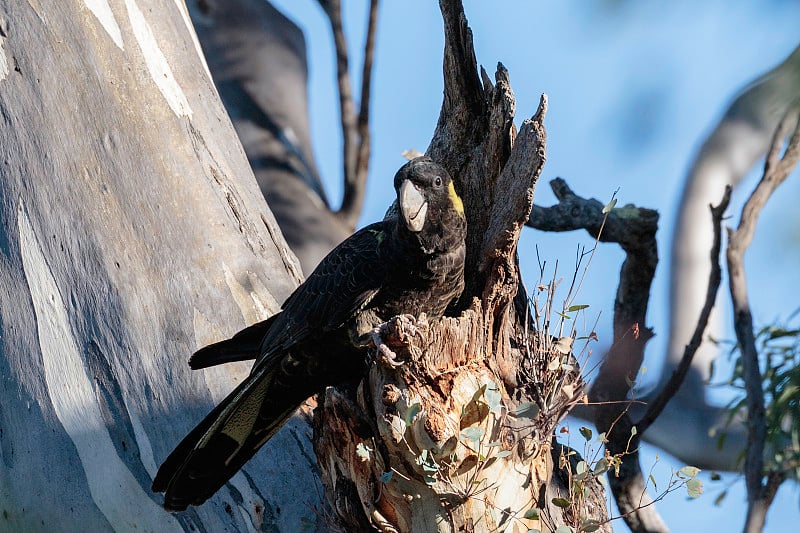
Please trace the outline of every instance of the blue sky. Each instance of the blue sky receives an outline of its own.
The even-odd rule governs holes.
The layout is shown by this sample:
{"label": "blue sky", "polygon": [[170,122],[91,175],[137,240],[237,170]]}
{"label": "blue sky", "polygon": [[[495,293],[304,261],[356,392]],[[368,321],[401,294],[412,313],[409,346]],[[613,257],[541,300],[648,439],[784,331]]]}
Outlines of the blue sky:
{"label": "blue sky", "polygon": [[[478,60],[491,74],[499,60],[508,68],[517,100],[517,123],[534,113],[540,92],[548,93],[548,159],[536,191],[536,204],[549,205],[555,201],[546,182],[562,176],[579,195],[607,200],[617,188],[619,201],[657,209],[661,216],[659,244],[662,261],[656,277],[648,321],[658,335],[649,345],[647,363],[654,375],[666,346],[668,258],[670,233],[684,175],[705,134],[709,132],[739,88],[784,59],[800,42],[800,3],[786,0],[730,1],[721,0],[660,2],[552,0],[465,0],[465,9],[473,31]],[[438,3],[431,0],[384,1],[381,6],[374,74],[371,125],[373,136],[369,186],[362,224],[380,219],[393,196],[391,179],[403,160],[400,153],[409,148],[425,151],[438,117],[442,94],[441,54],[443,39]],[[793,205],[800,196],[800,177],[796,171],[763,212],[747,261],[755,319],[761,324],[786,315],[799,305],[795,288],[800,280],[800,216]],[[312,140],[318,165],[334,204],[341,195],[341,143],[332,46],[327,21],[314,0],[273,0],[274,4],[303,28],[309,49]],[[680,492],[670,495],[658,508],[673,531],[740,531],[746,506],[742,482],[735,483],[721,507],[713,506],[714,497],[733,479],[726,477],[725,483],[705,481],[706,495],[690,503]],[[614,295],[622,253],[612,245],[600,246],[576,303],[589,304],[594,317],[600,311],[598,330],[601,342],[609,338]],[[534,245],[551,266],[558,259],[562,275],[571,275],[576,246],[593,244],[585,233],[546,235],[525,230],[520,247],[523,274],[531,285],[537,272]],[[367,0],[346,2],[345,24],[350,46],[354,85],[358,86]],[[800,519],[797,486],[783,487],[769,514],[766,532],[792,531]],[[756,179],[755,174],[740,189],[733,200],[733,224]],[[671,468],[683,466],[662,454],[655,476],[663,486]],[[658,452],[650,447],[643,455],[643,468],[649,468]]]}

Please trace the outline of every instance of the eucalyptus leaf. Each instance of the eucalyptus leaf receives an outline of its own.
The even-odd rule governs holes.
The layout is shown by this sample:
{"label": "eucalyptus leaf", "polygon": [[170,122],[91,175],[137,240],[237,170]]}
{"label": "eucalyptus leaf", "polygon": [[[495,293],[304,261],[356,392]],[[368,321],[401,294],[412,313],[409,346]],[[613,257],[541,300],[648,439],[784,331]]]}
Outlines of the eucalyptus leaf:
{"label": "eucalyptus leaf", "polygon": [[523,518],[526,519],[534,520],[538,520],[540,515],[540,510],[537,508],[530,508],[524,513]]}
{"label": "eucalyptus leaf", "polygon": [[693,478],[697,476],[701,470],[699,468],[692,466],[683,466],[678,472],[688,477]]}
{"label": "eucalyptus leaf", "polygon": [[703,486],[702,481],[696,478],[692,478],[686,481],[686,485],[688,496],[691,498],[696,498],[700,496],[703,492]]}
{"label": "eucalyptus leaf", "polygon": [[561,508],[568,508],[571,504],[572,503],[568,500],[563,498],[558,498],[558,497],[551,500],[554,505]]}
{"label": "eucalyptus leaf", "polygon": [[607,214],[611,212],[611,211],[615,206],[617,202],[617,198],[612,198],[612,199],[609,203],[605,205],[602,211],[602,214]]}

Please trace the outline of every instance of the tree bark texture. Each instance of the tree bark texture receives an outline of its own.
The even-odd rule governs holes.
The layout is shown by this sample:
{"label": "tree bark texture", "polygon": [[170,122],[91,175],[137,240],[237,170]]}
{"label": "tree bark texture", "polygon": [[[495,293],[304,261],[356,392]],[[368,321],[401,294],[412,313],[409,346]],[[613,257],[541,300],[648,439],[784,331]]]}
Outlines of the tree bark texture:
{"label": "tree bark texture", "polygon": [[291,423],[208,504],[178,515],[166,513],[149,487],[158,465],[178,441],[233,387],[248,367],[234,366],[192,373],[185,361],[194,350],[272,314],[300,280],[299,267],[261,196],[241,146],[215,90],[183,3],[142,0],[69,2],[1,0],[0,13],[0,371],[0,531],[186,531],[301,530],[303,517],[315,522],[319,493],[307,424]]}
{"label": "tree bark texture", "polygon": [[315,445],[331,505],[346,530],[419,531],[526,531],[531,527],[550,532],[563,524],[577,526],[590,517],[602,521],[607,517],[603,492],[596,480],[567,509],[555,506],[552,498],[572,499],[570,477],[558,467],[562,449],[551,439],[557,423],[584,390],[576,368],[560,364],[554,390],[545,390],[548,363],[563,356],[548,339],[539,345],[526,327],[527,299],[520,283],[515,244],[532,208],[534,186],[545,161],[545,96],[533,118],[524,121],[518,136],[513,125],[515,104],[506,69],[499,65],[493,83],[483,71],[480,79],[470,31],[460,2],[440,1],[445,27],[445,94],[440,118],[427,154],[450,170],[464,203],[468,222],[466,288],[460,304],[461,315],[417,323],[417,334],[404,330],[395,333],[404,340],[396,351],[406,364],[394,370],[376,364],[355,389],[328,388],[315,415]]}

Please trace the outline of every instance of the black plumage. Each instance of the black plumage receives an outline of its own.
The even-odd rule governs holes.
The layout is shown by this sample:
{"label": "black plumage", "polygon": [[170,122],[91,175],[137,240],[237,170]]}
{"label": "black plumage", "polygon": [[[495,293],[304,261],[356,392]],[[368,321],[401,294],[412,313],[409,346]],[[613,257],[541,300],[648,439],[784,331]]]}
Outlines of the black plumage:
{"label": "black plumage", "polygon": [[204,502],[235,474],[272,435],[285,423],[304,400],[328,385],[359,378],[365,371],[364,337],[380,324],[399,314],[441,316],[463,289],[466,223],[462,203],[446,170],[428,158],[418,158],[401,167],[393,180],[397,196],[397,215],[365,227],[336,247],[284,303],[282,311],[265,321],[246,328],[232,338],[201,349],[190,358],[192,368],[201,368],[225,362],[256,358],[251,374],[227,397],[175,448],[159,469],[152,490],[165,493],[164,507],[178,511]]}

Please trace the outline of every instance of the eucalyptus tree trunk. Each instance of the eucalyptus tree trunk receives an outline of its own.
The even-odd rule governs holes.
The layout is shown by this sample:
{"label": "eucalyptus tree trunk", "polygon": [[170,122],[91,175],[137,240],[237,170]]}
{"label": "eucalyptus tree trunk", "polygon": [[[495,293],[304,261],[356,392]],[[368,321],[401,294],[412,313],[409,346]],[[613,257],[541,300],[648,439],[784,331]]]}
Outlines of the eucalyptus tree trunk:
{"label": "eucalyptus tree trunk", "polygon": [[330,502],[347,530],[367,530],[427,532],[556,530],[560,526],[609,530],[603,491],[596,478],[578,475],[577,457],[552,439],[557,423],[584,394],[579,369],[571,363],[568,347],[541,331],[532,331],[527,298],[520,282],[516,249],[519,233],[530,215],[535,185],[545,160],[545,96],[533,117],[524,121],[518,135],[513,123],[515,104],[506,69],[499,64],[493,83],[483,70],[480,78],[469,27],[459,1],[440,0],[445,30],[444,78],[445,96],[437,128],[426,154],[447,167],[463,200],[468,221],[466,285],[458,317],[419,321],[413,330],[392,323],[387,335],[406,364],[394,370],[376,364],[355,390],[327,389],[315,414],[315,446]]}
{"label": "eucalyptus tree trunk", "polygon": [[244,365],[192,373],[185,361],[195,349],[272,314],[300,280],[299,268],[262,198],[240,144],[211,81],[183,3],[148,0],[100,0],[81,2],[0,0],[0,22],[0,377],[0,531],[239,531],[255,529],[301,530],[305,518],[315,523],[320,494],[307,423],[295,420],[208,504],[174,516],[164,511],[150,486],[156,467],[175,445],[248,370]]}

